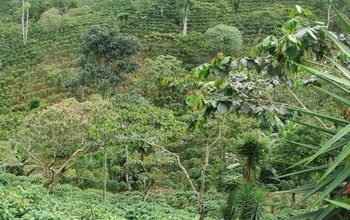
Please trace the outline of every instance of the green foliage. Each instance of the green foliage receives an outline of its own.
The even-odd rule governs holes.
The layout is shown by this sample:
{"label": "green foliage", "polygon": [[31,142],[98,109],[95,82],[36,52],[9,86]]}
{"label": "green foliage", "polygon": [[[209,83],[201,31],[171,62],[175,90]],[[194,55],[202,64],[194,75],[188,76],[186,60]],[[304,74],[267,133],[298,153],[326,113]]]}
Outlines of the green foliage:
{"label": "green foliage", "polygon": [[[350,201],[345,196],[334,193],[344,191],[348,175],[346,171],[349,153],[347,147],[348,117],[344,107],[342,119],[340,107],[349,105],[347,82],[340,74],[348,78],[348,39],[346,35],[337,36],[322,30],[323,23],[310,21],[314,16],[300,5],[293,8],[289,18],[287,10],[292,4],[318,7],[316,16],[327,17],[328,2],[319,0],[277,1],[200,0],[190,1],[154,0],[30,0],[29,41],[23,46],[20,33],[21,1],[3,0],[0,5],[0,137],[0,167],[17,175],[29,175],[38,165],[42,168],[35,171],[47,177],[56,172],[60,183],[69,183],[84,189],[94,188],[100,190],[104,158],[107,162],[107,190],[118,195],[108,194],[108,203],[101,205],[101,192],[94,190],[81,190],[68,185],[58,185],[56,191],[50,193],[40,185],[47,183],[49,178],[31,182],[35,177],[17,177],[1,173],[0,182],[0,219],[197,219],[198,207],[195,193],[173,190],[190,190],[188,181],[181,171],[174,157],[137,138],[141,138],[158,143],[178,155],[197,188],[200,184],[206,146],[219,136],[218,127],[222,126],[221,139],[211,148],[205,190],[206,211],[210,217],[220,219],[219,205],[226,196],[212,191],[215,187],[229,195],[225,218],[246,219],[286,219],[305,211],[314,211],[321,207],[348,214],[342,207]],[[274,202],[265,210],[260,190],[241,185],[243,173],[247,179],[257,179],[256,184],[271,191],[288,188],[298,183],[313,183],[318,186],[309,185],[296,192],[319,191],[322,199],[328,192],[331,200],[314,201],[291,208],[287,198],[264,193],[269,201],[281,197],[283,202]],[[224,33],[215,32],[213,37],[206,37],[205,31],[219,24],[237,27],[241,32],[240,48],[238,53],[228,43],[222,44],[218,39],[228,32],[224,27]],[[257,44],[249,57],[238,59],[221,55],[195,69],[193,75],[186,75],[186,71],[209,60],[208,53],[224,52],[231,55],[247,55],[248,48],[256,37]],[[280,131],[283,139],[266,158],[264,143],[260,143],[260,129],[276,140],[279,136],[275,132]],[[286,173],[280,182],[271,176],[285,173],[286,168],[305,155],[313,159],[301,172],[302,163],[296,165],[291,172],[302,174],[296,178]],[[324,126],[315,132],[293,124],[295,120],[310,124],[323,122]],[[342,30],[337,26],[347,20],[331,18],[329,30]],[[321,152],[323,140],[335,135],[325,146],[329,147],[322,155],[312,156],[313,151]],[[342,0],[333,2],[340,7],[339,13],[348,14],[349,6]],[[69,99],[72,95],[63,85],[68,85],[83,101],[90,100],[82,103]],[[296,108],[289,108],[285,119],[277,119],[285,112],[283,102]],[[140,38],[144,46],[141,50],[136,39],[126,34],[132,34]],[[179,34],[187,20],[188,35]],[[184,107],[186,103],[202,112],[192,112]],[[138,70],[134,58],[145,66]],[[223,115],[228,118],[225,126],[220,123]],[[334,159],[332,164],[322,164],[329,158]],[[299,112],[291,119],[290,110]],[[136,138],[138,140],[122,139],[122,137]],[[137,72],[129,78],[128,72]],[[341,102],[337,106],[331,99]],[[141,192],[124,192],[136,189]],[[310,73],[316,76],[308,80]],[[306,109],[315,109],[315,114]],[[115,95],[135,91],[126,95]],[[292,88],[297,85],[303,88]]]}
{"label": "green foliage", "polygon": [[43,13],[40,18],[40,23],[42,26],[45,32],[58,32],[59,29],[61,24],[61,15],[60,15],[58,10],[54,8],[51,9]]}
{"label": "green foliage", "polygon": [[133,61],[133,57],[139,49],[140,45],[138,39],[134,37],[128,37],[121,35],[117,29],[109,30],[99,26],[92,26],[83,36],[83,41],[81,45],[81,53],[84,55],[79,59],[79,64],[82,68],[82,71],[72,85],[95,86],[104,93],[112,89],[113,85],[115,86],[122,81],[121,73],[126,72],[132,72],[138,67],[137,63]]}
{"label": "green foliage", "polygon": [[[134,80],[136,89],[139,89],[142,95],[150,100],[154,105],[163,107],[166,106],[171,106],[172,104],[180,102],[181,98],[181,94],[177,94],[173,92],[170,88],[164,85],[164,81],[176,78],[181,76],[185,74],[186,70],[182,66],[182,62],[176,59],[176,57],[170,56],[159,56],[152,59],[147,59],[145,65],[142,70],[143,78],[138,78]],[[176,108],[172,110],[177,110]]]}
{"label": "green foliage", "polygon": [[[160,194],[155,194],[151,193],[147,202],[142,201],[143,193],[135,192],[130,192],[123,194],[108,194],[108,202],[102,205],[101,201],[102,197],[98,191],[94,190],[83,190],[67,185],[58,185],[57,190],[51,194],[47,193],[46,189],[36,184],[42,183],[42,179],[37,177],[18,177],[0,172],[0,210],[1,208],[0,217],[6,219],[12,219],[20,217],[22,219],[64,219],[68,218],[73,219],[113,219],[118,220],[149,219],[161,219],[178,220],[176,219],[192,220],[196,218],[196,208],[193,204],[196,199],[192,193],[181,192]],[[213,194],[208,194],[209,200],[217,201],[221,195]],[[219,219],[209,217],[206,219]],[[21,185],[21,187],[16,186]]]}
{"label": "green foliage", "polygon": [[243,43],[242,39],[242,35],[240,31],[235,27],[224,25],[218,25],[214,27],[209,29],[205,32],[205,37],[206,47],[211,54],[212,55],[214,55],[218,53],[223,53],[227,55],[233,55],[239,52],[241,48]]}
{"label": "green foliage", "polygon": [[15,131],[16,133],[16,128],[20,125],[22,121],[25,116],[25,114],[17,113],[11,113],[7,114],[1,114],[0,117],[0,140],[6,140],[14,134]]}
{"label": "green foliage", "polygon": [[[305,127],[297,126],[297,127],[287,131],[284,135],[283,140],[277,145],[275,145],[275,150],[277,151],[273,154],[281,158],[277,161],[283,162],[283,159],[287,167],[286,168],[292,165],[296,162],[310,155],[312,151],[305,149],[296,149],[292,142],[307,143],[315,146],[319,146],[323,138],[324,138],[322,134],[314,130],[311,130]],[[287,162],[290,158],[292,162]]]}
{"label": "green foliage", "polygon": [[31,99],[28,104],[28,105],[31,110],[39,107],[40,105],[40,98],[36,98],[38,97]]}
{"label": "green foliage", "polygon": [[249,184],[245,184],[238,187],[234,190],[229,192],[229,195],[226,204],[226,206],[222,208],[223,218],[226,220],[232,220],[236,219],[245,220],[260,220],[265,219],[264,213],[264,209],[267,205],[264,197],[264,192],[260,190],[253,185]]}
{"label": "green foliage", "polygon": [[[319,181],[315,184],[300,187],[299,189],[305,188],[307,193],[302,200],[306,200],[315,193],[320,192],[319,200],[328,196],[333,200],[338,200],[338,204],[342,204],[340,201],[344,199],[346,193],[347,185],[346,183],[350,175],[348,167],[348,157],[350,153],[348,146],[349,141],[348,137],[349,131],[349,122],[339,118],[322,115],[311,112],[306,112],[302,110],[293,110],[295,111],[310,115],[316,115],[335,124],[338,128],[335,133],[333,130],[328,131],[323,129],[323,132],[330,134],[330,138],[320,147],[314,146],[317,151],[316,153],[302,160],[294,165],[295,166],[303,164],[304,166],[309,164],[324,155],[333,155],[335,159],[330,163],[323,167],[319,166],[316,168],[321,168],[326,170],[323,174]],[[331,59],[331,61],[338,69],[341,74],[339,77],[324,72],[320,70],[302,65],[299,65],[301,69],[310,73],[320,78],[333,85],[340,90],[347,91],[347,87],[349,84],[348,70],[336,61]],[[321,219],[331,218],[335,216],[348,216],[349,212],[341,205],[341,208],[328,204],[324,207],[314,212],[306,213],[305,216]],[[326,30],[322,29],[325,34],[338,48],[337,50],[347,56],[347,60],[350,56],[350,49],[331,34],[331,33]],[[336,100],[348,106],[349,104],[347,98],[332,93],[325,90],[319,89],[334,98]],[[312,128],[322,131],[322,128],[315,126]],[[305,217],[302,215],[298,217],[299,218],[300,219]],[[343,19],[340,14],[337,15]],[[313,171],[316,169],[312,169],[309,171]]]}
{"label": "green foliage", "polygon": [[242,140],[238,143],[236,143],[234,148],[241,164],[243,169],[243,175],[244,179],[247,183],[256,181],[259,175],[259,166],[267,155],[269,143],[268,139],[264,139],[258,134],[249,134],[242,138]]}

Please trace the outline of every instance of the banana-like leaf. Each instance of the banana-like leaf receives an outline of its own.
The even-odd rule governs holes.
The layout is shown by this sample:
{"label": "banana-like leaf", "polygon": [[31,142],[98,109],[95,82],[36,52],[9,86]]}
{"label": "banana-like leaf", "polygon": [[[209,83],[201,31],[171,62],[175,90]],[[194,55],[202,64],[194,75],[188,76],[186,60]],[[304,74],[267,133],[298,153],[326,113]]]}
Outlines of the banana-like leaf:
{"label": "banana-like leaf", "polygon": [[327,199],[323,199],[326,201],[333,204],[334,205],[341,207],[345,209],[350,210],[350,205],[348,204],[347,204],[340,202],[332,200]]}
{"label": "banana-like leaf", "polygon": [[298,220],[313,219],[319,215],[321,212],[322,214],[323,209],[320,209],[318,210],[306,213],[301,215],[295,216],[289,219],[290,220]]}
{"label": "banana-like leaf", "polygon": [[[323,211],[318,215],[316,219],[318,220],[322,220],[327,218],[329,219],[331,218],[328,218],[330,214],[334,217],[335,215],[336,217],[337,212],[341,211],[338,209],[339,210],[334,210],[334,206],[328,205],[327,206],[327,207],[323,209]],[[341,190],[337,192],[333,199],[337,199],[341,197],[342,196],[342,192],[344,192],[346,185],[344,185]]]}
{"label": "banana-like leaf", "polygon": [[[346,79],[342,78],[329,74],[323,72],[317,69],[316,69],[299,64],[297,64],[300,68],[301,69],[310,73],[314,75],[319,77],[328,79],[333,81],[350,87],[350,81]],[[341,43],[340,40],[339,42]],[[349,52],[350,54],[350,51]]]}
{"label": "banana-like leaf", "polygon": [[[338,153],[334,151],[348,144],[349,143],[349,139],[347,139],[349,138],[345,139],[341,141],[340,141],[332,146],[332,147],[322,153],[324,154],[328,153],[332,155],[335,154],[333,155],[338,155]],[[295,167],[299,165],[305,164],[308,160],[310,158],[306,158],[302,160],[289,167],[288,169]],[[301,144],[300,146],[302,146]]]}
{"label": "banana-like leaf", "polygon": [[339,101],[348,106],[350,106],[350,101],[347,99],[334,93],[330,92],[329,91],[316,86],[313,86],[317,89],[330,96]]}
{"label": "banana-like leaf", "polygon": [[347,89],[343,86],[333,81],[321,76],[317,76],[320,78],[323,80],[324,80],[329,83],[333,85],[337,88],[348,94],[350,94],[350,90]]}
{"label": "banana-like leaf", "polygon": [[[350,145],[348,145],[344,147],[344,148],[339,154],[336,158],[330,165],[330,166],[326,171],[322,177],[321,179],[323,179],[327,177],[336,167],[350,155]],[[349,169],[349,167],[345,167],[345,169]]]}
{"label": "banana-like leaf", "polygon": [[275,193],[279,194],[292,193],[304,193],[309,191],[310,190],[315,188],[316,184],[308,184],[301,186],[297,188],[291,190],[287,190],[275,192]]}
{"label": "banana-like leaf", "polygon": [[338,47],[343,51],[346,56],[350,57],[350,48],[349,48],[340,41],[331,33],[325,30],[324,32]]}
{"label": "banana-like leaf", "polygon": [[[336,156],[340,153],[335,152],[335,150],[339,149],[339,148],[344,146],[348,144],[349,143],[349,139],[344,139],[346,140],[341,141],[334,145],[323,153],[324,154],[328,153],[332,155],[335,154]],[[303,159],[305,160],[299,161],[302,163],[298,163],[296,164],[300,165],[306,162],[308,158]],[[295,165],[292,166],[288,168],[291,168],[295,166]]]}
{"label": "banana-like leaf", "polygon": [[320,183],[314,185],[317,185],[305,195],[303,197],[298,203],[299,204],[305,201],[309,198],[314,194],[318,192],[323,190],[323,189],[327,187],[327,185],[331,183],[338,175],[341,172],[339,171],[337,172],[331,176],[330,176],[326,179],[321,181]]}
{"label": "banana-like leaf", "polygon": [[325,129],[327,128],[320,127],[313,125],[305,123],[302,122],[297,120],[291,119],[286,119],[288,120],[302,125],[318,130],[323,132],[327,134],[332,136],[336,134],[337,132],[334,131],[330,129]]}
{"label": "banana-like leaf", "polygon": [[338,10],[333,3],[332,0],[328,0],[329,4],[331,5],[333,9],[336,13],[338,17],[344,26],[345,28],[346,26],[347,31],[350,32],[350,25],[348,21],[347,23],[347,21]]}
{"label": "banana-like leaf", "polygon": [[346,126],[350,124],[350,122],[349,122],[345,120],[334,117],[329,116],[316,113],[307,111],[305,110],[297,109],[289,107],[287,107],[288,110],[295,111],[306,114],[330,121],[341,126]]}
{"label": "banana-like leaf", "polygon": [[[331,192],[337,187],[345,181],[343,180],[345,180],[350,177],[350,169],[347,167],[344,168],[344,169],[339,172],[337,172],[337,174],[336,178],[334,178],[324,191],[321,193],[319,198],[321,199],[328,195]],[[328,180],[328,179],[329,178],[325,179]]]}
{"label": "banana-like leaf", "polygon": [[340,130],[337,134],[332,137],[321,149],[313,155],[308,158],[307,164],[311,162],[316,158],[331,148],[333,144],[342,139],[344,136],[349,134],[350,132],[350,124]]}
{"label": "banana-like leaf", "polygon": [[333,211],[333,207],[329,205],[327,207],[323,209],[321,213],[316,216],[316,220],[322,220],[326,219],[327,216]]}
{"label": "banana-like leaf", "polygon": [[[285,140],[289,143],[290,143],[303,147],[314,150],[318,151],[318,150],[322,148],[319,146],[315,146],[301,143],[292,141]],[[332,150],[333,151],[325,152],[326,153],[327,153],[333,156],[337,156],[338,154],[338,153]],[[337,148],[339,148],[338,146]]]}
{"label": "banana-like leaf", "polygon": [[287,174],[281,176],[275,177],[277,179],[286,177],[300,174],[308,173],[317,171],[324,170],[328,168],[329,168],[330,165],[328,163],[327,165],[323,165],[318,167],[314,167],[299,171]]}
{"label": "banana-like leaf", "polygon": [[328,59],[342,72],[343,75],[349,79],[350,79],[350,71],[348,70],[344,67],[339,64],[333,60],[332,59]]}

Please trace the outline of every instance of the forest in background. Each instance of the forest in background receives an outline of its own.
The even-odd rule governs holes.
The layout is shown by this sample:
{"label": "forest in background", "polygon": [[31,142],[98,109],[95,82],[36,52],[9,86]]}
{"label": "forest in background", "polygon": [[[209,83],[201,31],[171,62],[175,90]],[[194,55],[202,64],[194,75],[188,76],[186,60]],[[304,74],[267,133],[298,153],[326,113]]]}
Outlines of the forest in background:
{"label": "forest in background", "polygon": [[0,219],[142,219],[223,219],[227,220],[292,219],[348,219],[350,215],[350,150],[349,146],[350,30],[349,20],[350,4],[347,0],[296,0],[85,0],[2,0],[0,7]]}

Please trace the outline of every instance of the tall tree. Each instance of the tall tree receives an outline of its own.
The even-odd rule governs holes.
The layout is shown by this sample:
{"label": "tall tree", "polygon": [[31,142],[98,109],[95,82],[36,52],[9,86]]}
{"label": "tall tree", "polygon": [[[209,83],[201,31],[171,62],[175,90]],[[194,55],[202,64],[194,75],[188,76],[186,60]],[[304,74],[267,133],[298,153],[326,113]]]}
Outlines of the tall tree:
{"label": "tall tree", "polygon": [[82,70],[76,79],[69,83],[68,86],[90,86],[95,87],[102,92],[104,96],[114,91],[115,86],[122,81],[122,73],[134,71],[139,65],[133,60],[133,56],[136,54],[140,47],[140,42],[136,37],[124,36],[116,29],[109,30],[100,26],[94,26],[89,28],[82,38],[82,42],[80,50],[83,56],[79,59],[79,65],[81,66]]}
{"label": "tall tree", "polygon": [[18,129],[18,133],[11,139],[13,143],[22,148],[39,166],[47,178],[45,185],[49,189],[54,190],[56,185],[64,173],[75,164],[77,157],[86,153],[91,146],[87,144],[88,140],[88,130],[98,114],[98,109],[103,109],[107,105],[103,102],[93,102],[79,103],[74,99],[69,99],[59,103],[55,104],[49,108],[36,112],[26,117],[21,125]]}
{"label": "tall tree", "polygon": [[22,24],[22,33],[23,41],[26,45],[28,39],[29,21],[29,9],[31,5],[30,6],[29,0],[22,0],[22,19],[21,17]]}
{"label": "tall tree", "polygon": [[188,21],[191,7],[193,6],[194,2],[194,0],[179,0],[178,3],[177,3],[180,10],[180,13],[182,18],[183,28],[183,36],[187,36],[188,28]]}

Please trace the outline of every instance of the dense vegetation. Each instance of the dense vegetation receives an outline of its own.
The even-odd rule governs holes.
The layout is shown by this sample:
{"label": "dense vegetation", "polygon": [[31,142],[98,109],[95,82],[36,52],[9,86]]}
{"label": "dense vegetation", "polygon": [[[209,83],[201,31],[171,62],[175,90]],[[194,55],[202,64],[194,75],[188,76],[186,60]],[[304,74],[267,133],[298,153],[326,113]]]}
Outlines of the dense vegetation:
{"label": "dense vegetation", "polygon": [[350,4],[345,0],[309,0],[287,1],[263,0],[1,0],[0,12],[0,219],[117,219],[121,220],[174,219],[276,220],[281,219],[350,219],[350,146],[350,24],[349,20]]}

